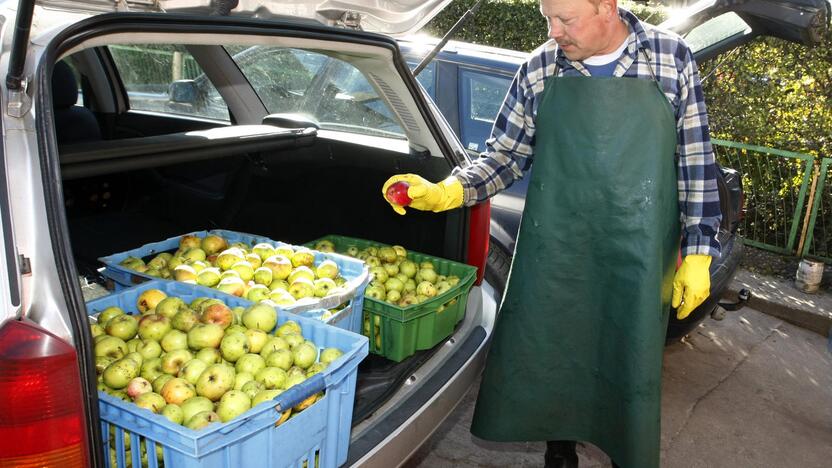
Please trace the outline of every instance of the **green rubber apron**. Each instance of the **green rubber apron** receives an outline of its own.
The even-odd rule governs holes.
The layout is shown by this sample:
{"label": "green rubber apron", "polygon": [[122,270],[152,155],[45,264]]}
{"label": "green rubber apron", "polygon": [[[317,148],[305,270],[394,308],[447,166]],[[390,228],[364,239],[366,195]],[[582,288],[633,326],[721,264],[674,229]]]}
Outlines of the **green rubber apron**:
{"label": "green rubber apron", "polygon": [[654,79],[565,77],[548,78],[536,118],[534,163],[512,267],[480,389],[471,430],[477,437],[497,441],[579,440],[596,444],[623,468],[659,467],[661,366],[680,228],[675,160],[676,130],[673,110]]}

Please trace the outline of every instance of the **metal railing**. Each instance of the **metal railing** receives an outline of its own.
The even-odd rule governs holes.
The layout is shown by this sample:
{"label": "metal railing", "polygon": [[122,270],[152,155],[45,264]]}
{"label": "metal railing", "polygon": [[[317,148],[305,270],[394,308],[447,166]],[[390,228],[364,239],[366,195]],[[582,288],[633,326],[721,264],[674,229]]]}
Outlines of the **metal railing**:
{"label": "metal railing", "polygon": [[714,139],[712,143],[717,161],[724,166],[736,169],[742,176],[745,199],[745,215],[738,229],[746,244],[783,254],[795,254],[797,249],[798,235],[801,229],[808,188],[811,181],[814,157],[808,154],[798,153],[729,141]]}

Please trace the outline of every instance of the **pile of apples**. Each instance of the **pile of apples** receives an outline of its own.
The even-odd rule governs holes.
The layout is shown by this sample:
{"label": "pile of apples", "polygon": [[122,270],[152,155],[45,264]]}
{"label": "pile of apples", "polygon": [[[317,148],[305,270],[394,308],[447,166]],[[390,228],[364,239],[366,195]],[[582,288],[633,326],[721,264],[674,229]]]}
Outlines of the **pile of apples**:
{"label": "pile of apples", "polygon": [[210,287],[231,295],[242,297],[256,303],[267,301],[272,305],[291,306],[301,299],[311,303],[316,299],[344,292],[342,287],[347,281],[340,274],[339,266],[332,260],[325,260],[315,264],[314,251],[303,247],[277,246],[267,243],[259,243],[252,247],[242,242],[229,244],[227,240],[218,235],[208,235],[203,238],[186,234],[180,240],[178,249],[174,253],[164,252],[157,255],[147,262],[137,257],[128,257],[119,264],[125,267],[155,277]]}
{"label": "pile of apples", "polygon": [[[270,401],[282,392],[321,371],[344,353],[336,348],[320,349],[315,343],[304,338],[300,324],[289,319],[277,328],[278,317],[275,308],[264,303],[232,308],[219,299],[200,297],[189,303],[158,289],[147,289],[138,296],[135,316],[114,305],[102,310],[90,327],[95,342],[94,351],[99,390],[166,417],[172,422],[197,430],[217,422],[228,422],[261,403]],[[278,424],[283,422],[294,413],[304,410],[324,395],[316,394],[284,412]]]}
{"label": "pile of apples", "polygon": [[[454,275],[447,276],[436,273],[433,262],[428,261],[416,262],[408,259],[408,251],[400,245],[388,246],[370,246],[362,250],[352,244],[342,253],[363,261],[368,265],[371,281],[365,292],[365,296],[397,306],[404,307],[424,302],[449,290],[459,283],[460,278]],[[330,240],[320,240],[315,245],[314,249],[324,252],[332,252],[336,249]]]}

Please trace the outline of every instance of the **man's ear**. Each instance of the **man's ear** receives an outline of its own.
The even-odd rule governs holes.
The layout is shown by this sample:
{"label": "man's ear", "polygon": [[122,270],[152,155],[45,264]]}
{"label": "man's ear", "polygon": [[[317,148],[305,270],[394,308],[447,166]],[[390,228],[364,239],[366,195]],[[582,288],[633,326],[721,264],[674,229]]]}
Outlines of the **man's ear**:
{"label": "man's ear", "polygon": [[617,18],[618,14],[617,0],[600,0],[598,7],[599,7],[599,13],[608,18]]}

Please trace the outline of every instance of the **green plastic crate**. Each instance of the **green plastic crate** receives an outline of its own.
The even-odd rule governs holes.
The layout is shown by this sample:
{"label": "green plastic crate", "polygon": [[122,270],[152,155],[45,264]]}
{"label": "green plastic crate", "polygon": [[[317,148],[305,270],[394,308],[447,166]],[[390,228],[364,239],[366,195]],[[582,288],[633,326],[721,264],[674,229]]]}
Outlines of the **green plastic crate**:
{"label": "green plastic crate", "polygon": [[[370,352],[398,362],[412,355],[418,350],[430,349],[452,334],[455,327],[464,317],[469,292],[476,278],[476,267],[408,250],[408,259],[418,263],[425,261],[433,262],[436,273],[447,276],[454,275],[459,277],[460,281],[450,289],[425,302],[403,307],[365,296],[363,311],[362,333],[369,338]],[[305,244],[310,248],[323,239],[334,243],[336,252],[344,253],[348,247],[354,246],[361,250],[371,246],[380,247],[388,245],[378,242],[335,235],[328,235]]]}

